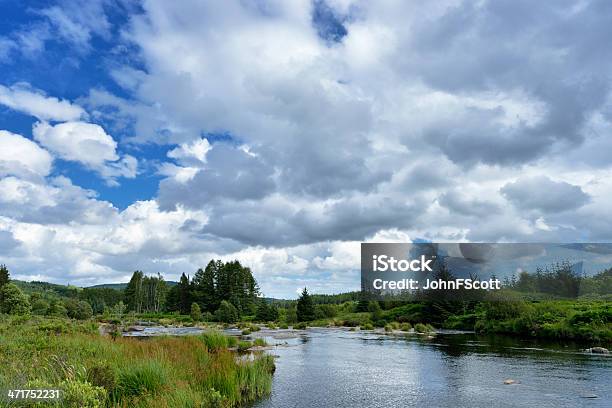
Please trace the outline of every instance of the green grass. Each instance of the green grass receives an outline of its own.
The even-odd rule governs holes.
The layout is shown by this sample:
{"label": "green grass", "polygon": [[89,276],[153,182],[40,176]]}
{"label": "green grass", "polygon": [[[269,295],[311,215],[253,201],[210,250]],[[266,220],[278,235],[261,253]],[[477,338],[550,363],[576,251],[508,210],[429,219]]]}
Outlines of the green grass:
{"label": "green grass", "polygon": [[238,359],[235,353],[227,349],[237,345],[237,339],[213,331],[197,336],[151,338],[144,340],[120,338],[114,341],[109,337],[101,337],[90,323],[79,323],[66,320],[37,318],[27,319],[0,315],[0,388],[61,388],[64,398],[61,404],[46,403],[39,406],[92,407],[232,407],[248,404],[270,393],[274,363],[271,356],[259,355],[247,360]]}
{"label": "green grass", "polygon": [[212,330],[201,334],[198,338],[202,341],[209,351],[216,351],[221,349],[235,347],[237,343],[237,339],[231,336],[227,336],[218,331]]}

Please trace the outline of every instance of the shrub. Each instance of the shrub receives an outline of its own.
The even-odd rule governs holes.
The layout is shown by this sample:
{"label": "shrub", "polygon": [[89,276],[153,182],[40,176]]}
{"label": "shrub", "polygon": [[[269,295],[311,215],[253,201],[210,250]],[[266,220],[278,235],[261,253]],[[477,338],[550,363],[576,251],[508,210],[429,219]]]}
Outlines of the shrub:
{"label": "shrub", "polygon": [[422,334],[425,333],[430,333],[435,332],[435,328],[429,324],[417,323],[414,327],[415,331]]}
{"label": "shrub", "polygon": [[63,392],[62,397],[62,407],[79,408],[96,408],[103,407],[107,396],[106,390],[101,387],[93,385],[87,382],[82,382],[74,380],[63,381],[60,386]]}
{"label": "shrub", "polygon": [[190,316],[194,322],[198,322],[202,319],[202,315],[201,310],[198,304],[194,302],[194,303],[191,304]]}
{"label": "shrub", "polygon": [[215,317],[217,321],[225,323],[235,323],[239,318],[239,314],[235,306],[230,303],[226,301],[222,301],[218,309],[215,313]]}
{"label": "shrub", "polygon": [[385,332],[392,332],[393,330],[392,326],[389,324],[385,325],[384,328]]}
{"label": "shrub", "polygon": [[307,324],[305,322],[301,322],[296,324],[293,326],[293,329],[298,330],[305,330],[307,328]]}
{"label": "shrub", "polygon": [[246,336],[251,334],[251,331],[248,329],[243,329],[241,333],[241,334]]}
{"label": "shrub", "polygon": [[7,283],[0,288],[0,313],[23,315],[30,313],[30,304],[25,294],[13,283]]}
{"label": "shrub", "polygon": [[374,328],[372,324],[370,323],[366,323],[360,328],[363,330],[373,330]]}
{"label": "shrub", "polygon": [[371,318],[373,321],[377,321],[381,319],[382,317],[382,310],[379,303],[376,301],[370,301],[368,305],[368,310],[371,314]]}
{"label": "shrub", "polygon": [[283,329],[288,329],[288,325],[285,323],[282,324],[278,326],[280,327],[278,328]]}
{"label": "shrub", "polygon": [[106,363],[99,363],[92,366],[87,370],[87,381],[96,386],[105,388],[109,393],[113,393],[117,385],[117,376],[115,371]]}
{"label": "shrub", "polygon": [[400,326],[400,330],[405,331],[409,331],[413,328],[412,327],[409,322],[408,324],[406,321],[406,323],[402,323]]}
{"label": "shrub", "polygon": [[426,333],[427,331],[427,327],[425,324],[421,323],[417,323],[414,327],[415,331],[418,333]]}

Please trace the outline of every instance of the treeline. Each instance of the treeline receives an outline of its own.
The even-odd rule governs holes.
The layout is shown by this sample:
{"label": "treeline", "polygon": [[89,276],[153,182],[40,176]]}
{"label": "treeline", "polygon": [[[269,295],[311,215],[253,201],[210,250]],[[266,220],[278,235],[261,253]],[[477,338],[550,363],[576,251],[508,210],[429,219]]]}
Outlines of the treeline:
{"label": "treeline", "polygon": [[[105,305],[105,298],[113,298],[108,300],[112,303],[119,302],[121,293],[103,293],[106,291],[93,290],[52,284],[41,282],[23,282],[10,280],[9,272],[5,265],[0,265],[0,313],[24,315],[22,314],[32,314],[45,316],[66,317],[78,319],[89,319],[93,314],[103,312]],[[96,305],[98,309],[94,311],[92,304]]]}
{"label": "treeline", "polygon": [[249,268],[241,265],[239,261],[233,261],[225,263],[220,260],[211,260],[204,269],[199,269],[191,279],[183,273],[177,285],[171,288],[168,293],[166,305],[168,311],[177,311],[182,314],[191,314],[193,304],[197,305],[205,320],[214,318],[219,321],[230,322],[237,321],[241,316],[255,314],[259,309],[266,308],[264,300],[258,300],[259,290],[258,285]]}
{"label": "treeline", "polygon": [[546,294],[566,298],[576,298],[580,296],[591,295],[612,295],[612,269],[605,270],[593,276],[589,277],[584,276],[576,272],[572,267],[571,263],[565,261],[542,268],[538,267],[534,273],[529,273],[525,271],[521,272],[518,277],[513,276],[504,280],[504,287],[524,293],[535,293]]}

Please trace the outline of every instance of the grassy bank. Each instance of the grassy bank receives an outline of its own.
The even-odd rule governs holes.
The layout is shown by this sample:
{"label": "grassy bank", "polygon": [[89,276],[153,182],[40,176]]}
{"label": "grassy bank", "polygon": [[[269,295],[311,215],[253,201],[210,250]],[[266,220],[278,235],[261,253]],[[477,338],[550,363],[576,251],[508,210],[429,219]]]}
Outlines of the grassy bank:
{"label": "grassy bank", "polygon": [[[236,340],[214,332],[202,336],[170,337],[141,340],[124,338],[112,339],[98,334],[97,324],[90,322],[72,322],[65,319],[55,319],[0,316],[0,389],[58,388],[63,391],[64,401],[55,405],[66,407],[231,407],[243,405],[269,394],[274,370],[273,358],[268,355],[257,356],[253,359],[237,359],[236,354],[227,348],[237,346]],[[2,406],[10,406],[4,401]]]}

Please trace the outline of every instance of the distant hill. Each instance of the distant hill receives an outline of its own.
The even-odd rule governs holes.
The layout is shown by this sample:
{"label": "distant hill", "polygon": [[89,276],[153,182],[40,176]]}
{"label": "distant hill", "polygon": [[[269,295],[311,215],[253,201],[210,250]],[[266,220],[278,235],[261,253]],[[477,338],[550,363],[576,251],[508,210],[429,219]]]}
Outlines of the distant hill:
{"label": "distant hill", "polygon": [[[112,289],[121,290],[125,289],[127,285],[127,283],[109,283],[107,284],[101,284],[90,286],[87,287],[90,288],[108,288]],[[178,282],[174,281],[165,281],[168,286],[170,287],[174,286],[178,284]]]}
{"label": "distant hill", "polygon": [[[106,288],[110,289],[121,290],[125,289],[128,283],[115,283],[101,284],[84,287],[79,287],[72,285],[64,285],[38,281],[33,281],[29,282],[17,280],[13,280],[11,281],[27,293],[38,292],[53,291],[60,295],[69,297],[74,295],[80,290],[86,288],[97,288],[102,289]],[[171,287],[176,285],[177,281],[166,281],[167,285]]]}

